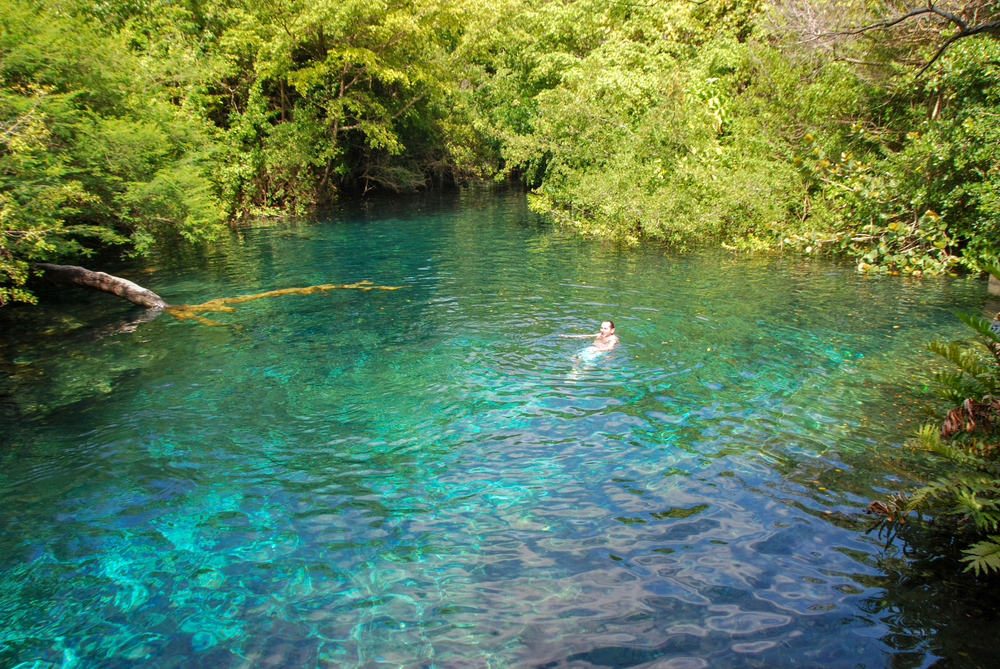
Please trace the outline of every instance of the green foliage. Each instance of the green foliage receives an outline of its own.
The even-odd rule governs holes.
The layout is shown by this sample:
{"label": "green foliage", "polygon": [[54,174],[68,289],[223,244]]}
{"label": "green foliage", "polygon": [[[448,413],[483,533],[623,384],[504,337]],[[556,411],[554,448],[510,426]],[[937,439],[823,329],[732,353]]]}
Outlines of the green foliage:
{"label": "green foliage", "polygon": [[[1000,354],[1000,337],[990,329],[991,323],[980,317],[958,314],[960,319],[980,336],[983,346],[978,348],[957,342],[933,342],[927,347],[956,367],[958,371],[934,373],[930,379],[934,392],[953,406],[941,425],[925,424],[916,433],[913,444],[953,462],[957,468],[955,472],[917,490],[907,503],[906,510],[932,514],[942,520],[954,519],[956,534],[964,528],[980,535],[1000,529]],[[991,536],[966,549],[967,570],[973,570],[976,574],[1000,571],[1000,547],[997,536]]]}
{"label": "green foliage", "polygon": [[989,365],[980,350],[955,341],[946,343],[935,340],[927,345],[928,350],[940,356],[959,369],[953,372],[941,371],[932,373],[931,377],[933,392],[944,399],[957,405],[969,397],[982,398],[983,396],[996,393],[998,381],[996,370]]}
{"label": "green foliage", "polygon": [[933,425],[926,425],[917,432],[916,443],[961,465],[964,470],[951,476],[941,478],[919,489],[910,497],[906,510],[936,513],[943,516],[955,516],[964,521],[971,521],[976,530],[995,531],[1000,527],[1000,482],[997,478],[997,462],[992,456],[993,448],[975,439],[960,439],[949,442],[940,440],[940,434]]}
{"label": "green foliage", "polygon": [[[122,47],[122,39],[140,34],[125,30],[111,35],[69,5],[54,7],[3,0],[0,5],[6,24],[0,35],[0,305],[8,300],[35,301],[24,287],[31,262],[86,255],[97,245],[119,244],[141,253],[155,235],[179,233],[191,240],[211,238],[222,228],[221,207],[195,153],[210,141],[195,119],[175,104],[182,92],[149,79],[151,58]],[[143,40],[153,39],[147,25]]]}
{"label": "green foliage", "polygon": [[474,98],[486,126],[501,139],[503,158],[522,169],[535,188],[532,206],[595,236],[634,242],[647,237],[682,246],[714,238],[745,249],[777,244],[777,229],[796,228],[801,224],[801,204],[808,194],[797,171],[782,155],[767,120],[748,115],[734,116],[733,86],[750,52],[741,41],[754,14],[754,7],[718,3],[628,7],[585,1],[566,4],[545,4],[522,12],[515,26],[495,38],[506,46],[483,55],[484,67]]}
{"label": "green foliage", "polygon": [[[811,48],[796,40],[790,5],[720,1],[651,3],[449,0],[322,0],[269,3],[258,0],[51,0],[28,3],[0,0],[5,29],[0,34],[0,226],[0,301],[32,299],[23,287],[31,261],[80,255],[97,246],[118,243],[137,253],[167,234],[200,241],[220,233],[223,222],[259,213],[302,212],[348,191],[411,190],[446,181],[516,175],[530,184],[531,206],[590,235],[632,243],[647,238],[680,247],[716,242],[734,250],[848,254],[863,272],[941,274],[1000,261],[1000,127],[995,122],[1000,42],[975,38],[955,43],[924,78],[915,81],[909,64],[933,54],[941,34],[919,29]],[[842,2],[835,11],[864,21],[870,6]]]}
{"label": "green foliage", "polygon": [[[713,240],[733,249],[792,248],[806,253],[833,252],[856,257],[860,272],[942,274],[996,260],[998,149],[995,124],[997,43],[965,39],[948,51],[928,80],[912,83],[911,71],[897,64],[933,54],[938,33],[913,31],[902,41],[883,38],[840,45],[850,56],[840,60],[827,50],[804,51],[786,39],[780,4],[769,8],[721,3],[624,5],[581,1],[522,6],[515,19],[480,40],[471,103],[481,127],[496,138],[506,164],[520,169],[534,189],[533,207],[594,236],[631,242],[651,238],[682,246]],[[864,18],[867,7],[846,5],[840,9]]]}
{"label": "green foliage", "polygon": [[[853,98],[831,125],[815,117],[796,148],[795,161],[813,182],[813,192],[822,195],[834,215],[821,230],[827,250],[857,257],[859,272],[929,274],[953,273],[960,264],[972,269],[997,260],[997,215],[998,157],[997,126],[992,120],[998,102],[997,65],[1000,46],[993,40],[963,40],[949,49],[926,79],[913,81],[910,73],[893,62],[923,57],[935,40],[930,32],[890,46],[887,40],[870,40],[853,46],[852,57],[867,63],[868,72],[858,66],[840,75]],[[812,242],[802,239],[800,247]]]}
{"label": "green foliage", "polygon": [[855,160],[850,152],[839,152],[834,159],[818,146],[806,151],[816,157],[803,163],[830,186],[829,193],[842,215],[837,249],[858,257],[860,270],[938,274],[953,271],[953,266],[960,263],[972,268],[983,262],[995,262],[998,252],[996,188],[1000,183],[995,163],[999,157],[995,122],[988,121],[998,102],[994,63],[1000,51],[994,43],[984,42],[979,49],[964,45],[945,57],[947,68],[909,94],[919,111],[897,122],[894,128],[869,128],[870,123],[854,122],[849,140],[864,157]]}
{"label": "green foliage", "polygon": [[377,5],[359,0],[323,0],[282,4],[280,8],[250,3],[216,6],[223,27],[217,41],[228,65],[221,75],[235,98],[222,112],[219,184],[232,214],[280,208],[296,211],[330,198],[340,189],[356,186],[401,191],[423,186],[435,172],[461,173],[450,147],[469,135],[450,97],[456,82],[451,72],[457,33],[467,9],[446,0],[403,0]]}
{"label": "green foliage", "polygon": [[973,569],[977,577],[981,572],[986,573],[991,572],[1000,572],[1000,536],[991,535],[988,540],[980,541],[966,551],[967,556],[961,559],[970,563],[966,570]]}
{"label": "green foliage", "polygon": [[46,125],[47,117],[55,111],[67,118],[66,98],[36,86],[32,89],[13,90],[8,87],[0,89],[0,187],[0,306],[9,300],[34,302],[33,294],[21,288],[28,278],[30,261],[47,260],[87,251],[81,240],[89,238],[108,243],[124,241],[113,231],[103,227],[84,223],[70,224],[66,219],[95,202],[96,197],[86,191],[80,181],[72,178],[73,168],[64,157],[46,149],[52,135]]}
{"label": "green foliage", "polygon": [[[994,324],[981,317],[968,315],[958,311],[956,314],[961,321],[974,330],[982,337],[987,348],[990,352],[994,352],[996,344],[1000,344],[1000,336],[992,329]],[[988,386],[992,389],[991,392],[995,391],[995,386]]]}

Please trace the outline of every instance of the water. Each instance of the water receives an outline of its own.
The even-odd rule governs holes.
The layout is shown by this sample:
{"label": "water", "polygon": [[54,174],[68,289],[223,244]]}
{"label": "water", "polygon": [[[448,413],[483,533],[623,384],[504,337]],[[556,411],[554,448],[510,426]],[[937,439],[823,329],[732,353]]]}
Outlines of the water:
{"label": "water", "polygon": [[[165,252],[145,265],[116,268],[176,304],[291,287],[368,280],[400,290],[341,290],[259,299],[204,316],[230,325],[214,326],[164,315],[149,320],[116,298],[77,290],[50,296],[46,307],[3,312],[3,426],[0,432],[0,667],[923,667],[947,657],[950,666],[995,666],[991,640],[1000,632],[995,602],[900,538],[887,546],[862,512],[869,500],[906,487],[934,466],[900,445],[921,418],[911,393],[925,340],[965,336],[952,310],[982,310],[986,290],[980,281],[864,277],[831,262],[624,250],[579,238],[528,213],[519,194],[470,193],[345,207],[319,220],[248,227],[203,255]],[[623,342],[610,354],[580,358],[589,341],[557,336],[591,332],[611,317]]]}

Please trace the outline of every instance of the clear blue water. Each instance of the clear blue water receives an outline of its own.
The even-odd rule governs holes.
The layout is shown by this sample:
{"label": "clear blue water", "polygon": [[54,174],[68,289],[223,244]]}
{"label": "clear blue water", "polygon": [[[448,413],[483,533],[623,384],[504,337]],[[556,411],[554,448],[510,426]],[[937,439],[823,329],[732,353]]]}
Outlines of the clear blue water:
{"label": "clear blue water", "polygon": [[[819,261],[616,249],[563,231],[526,211],[521,194],[469,193],[347,206],[317,220],[254,225],[202,254],[166,251],[146,264],[115,268],[176,304],[291,287],[364,280],[405,287],[396,291],[341,290],[254,300],[210,317],[236,327],[215,327],[162,315],[150,320],[113,297],[76,290],[49,295],[45,307],[3,311],[0,472],[0,667],[44,667],[854,667],[991,666],[998,627],[995,604],[901,538],[887,546],[862,513],[868,500],[911,485],[933,466],[900,445],[921,418],[912,392],[927,339],[965,335],[952,311],[983,309],[985,285],[970,279],[919,280],[857,276],[848,265]],[[588,341],[557,336],[591,332],[613,317],[622,343],[610,354],[580,358]]]}

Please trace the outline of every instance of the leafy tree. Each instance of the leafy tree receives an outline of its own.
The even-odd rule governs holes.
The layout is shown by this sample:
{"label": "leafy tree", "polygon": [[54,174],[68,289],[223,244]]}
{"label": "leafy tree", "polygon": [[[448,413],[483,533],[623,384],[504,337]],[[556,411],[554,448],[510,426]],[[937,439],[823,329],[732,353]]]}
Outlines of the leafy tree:
{"label": "leafy tree", "polygon": [[[839,125],[812,123],[808,139],[799,146],[797,161],[814,179],[817,189],[829,203],[834,216],[823,229],[791,241],[801,247],[819,244],[827,250],[856,256],[860,272],[949,273],[960,263],[972,269],[983,263],[997,263],[996,208],[992,201],[996,186],[994,123],[989,122],[996,105],[997,43],[989,39],[963,39],[992,30],[992,4],[976,4],[959,7],[945,3],[913,8],[892,4],[789,2],[776,4],[767,22],[772,33],[782,37],[782,53],[840,69],[847,88],[857,94],[849,116],[841,116]],[[949,37],[948,23],[958,28]]]}
{"label": "leafy tree", "polygon": [[224,28],[219,37],[220,49],[229,63],[221,84],[233,97],[219,122],[223,128],[220,183],[223,196],[236,213],[279,207],[296,210],[331,198],[338,190],[351,187],[414,190],[436,175],[461,173],[451,147],[468,134],[448,98],[456,82],[450,72],[464,8],[444,0],[400,0],[379,6],[362,0],[274,3],[249,1],[215,7]]}
{"label": "leafy tree", "polygon": [[845,13],[825,20],[831,25],[867,14],[864,6],[784,3],[766,11],[750,5],[672,3],[638,6],[581,1],[530,6],[481,42],[472,60],[480,66],[471,102],[509,167],[517,168],[534,188],[533,206],[591,235],[620,240],[658,239],[684,246],[713,240],[735,248],[796,248],[807,253],[834,252],[857,256],[860,271],[934,274],[996,260],[994,124],[987,122],[995,106],[993,42],[966,40],[949,48],[930,80],[914,85],[907,69],[916,56],[934,50],[938,34],[915,25],[904,40],[828,41],[803,47],[790,41],[792,7],[815,23],[816,12]]}
{"label": "leafy tree", "polygon": [[941,66],[927,82],[912,87],[905,95],[887,88],[881,95],[897,110],[894,119],[878,122],[869,115],[853,118],[849,131],[831,139],[830,134],[803,144],[799,160],[823,185],[839,220],[828,239],[831,249],[857,256],[861,271],[897,271],[905,273],[944,273],[961,263],[973,269],[982,263],[995,263],[1000,253],[996,195],[998,185],[996,124],[991,121],[998,101],[996,66],[990,61],[998,56],[996,43],[969,41],[956,46],[941,59]]}
{"label": "leafy tree", "polygon": [[89,253],[96,245],[119,244],[141,253],[157,234],[179,234],[190,239],[211,238],[221,227],[221,209],[201,166],[200,152],[209,141],[194,117],[175,102],[178,92],[161,81],[149,81],[151,56],[124,47],[121,42],[138,34],[124,30],[110,35],[72,5],[54,6],[3,1],[4,30],[0,31],[0,287],[0,304],[8,300],[33,301],[32,295],[23,288],[32,261],[51,260]]}
{"label": "leafy tree", "polygon": [[593,235],[632,242],[647,237],[683,246],[714,238],[742,245],[770,245],[775,222],[799,222],[796,210],[805,194],[802,179],[761,130],[733,116],[735,73],[746,54],[744,43],[755,12],[753,7],[715,3],[638,6],[579,1],[571,3],[548,3],[527,9],[494,36],[497,46],[478,53],[482,69],[474,99],[486,127],[500,140],[502,154],[509,166],[517,166],[535,188],[532,206]]}

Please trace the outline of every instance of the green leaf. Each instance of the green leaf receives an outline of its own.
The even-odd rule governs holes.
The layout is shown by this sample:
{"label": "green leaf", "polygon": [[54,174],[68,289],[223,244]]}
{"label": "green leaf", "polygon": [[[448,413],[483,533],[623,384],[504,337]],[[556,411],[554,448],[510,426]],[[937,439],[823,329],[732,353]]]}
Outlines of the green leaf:
{"label": "green leaf", "polygon": [[975,396],[979,397],[990,391],[979,381],[980,377],[987,377],[993,372],[992,368],[983,363],[980,356],[976,350],[957,342],[949,342],[933,341],[926,345],[927,349],[941,356],[957,367],[966,375],[956,374],[940,373],[933,375],[934,381],[960,392],[966,392],[971,387],[979,386],[983,392],[973,392],[965,397]]}
{"label": "green leaf", "polygon": [[1000,536],[991,535],[988,540],[982,541],[963,551],[967,555],[960,560],[969,563],[965,571],[973,570],[978,577],[981,573],[1000,572]]}
{"label": "green leaf", "polygon": [[1000,343],[1000,336],[991,330],[991,322],[979,316],[970,316],[964,313],[959,312],[955,314],[967,325],[975,330],[985,338],[993,342]]}
{"label": "green leaf", "polygon": [[981,270],[987,272],[1000,281],[1000,266],[996,265],[982,264],[978,266]]}

